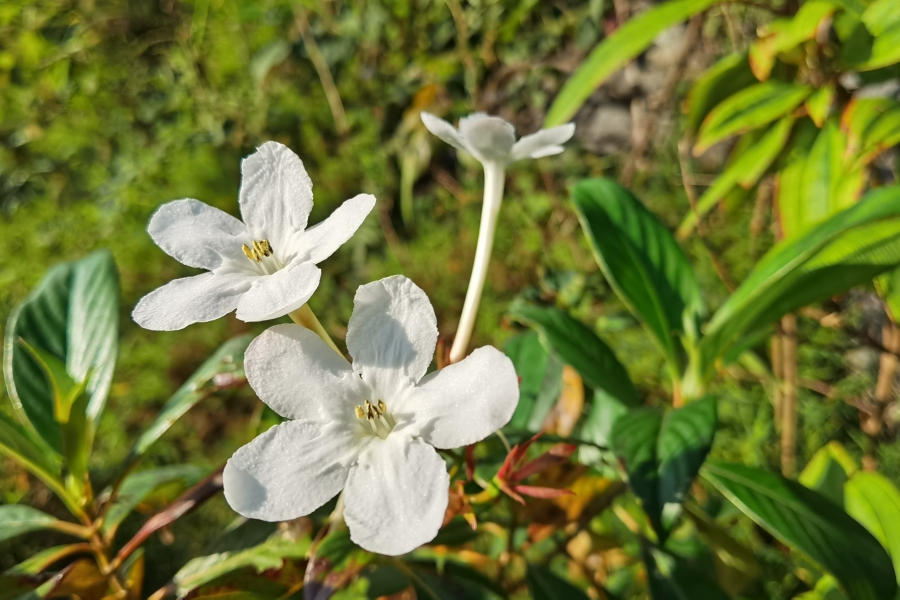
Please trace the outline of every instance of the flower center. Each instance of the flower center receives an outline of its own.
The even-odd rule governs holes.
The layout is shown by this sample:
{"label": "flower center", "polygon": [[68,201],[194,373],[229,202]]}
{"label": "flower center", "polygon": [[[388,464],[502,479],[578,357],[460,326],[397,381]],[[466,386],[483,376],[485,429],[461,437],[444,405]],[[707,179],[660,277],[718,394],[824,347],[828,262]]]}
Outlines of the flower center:
{"label": "flower center", "polygon": [[363,426],[382,439],[385,439],[395,426],[395,422],[388,412],[386,405],[380,398],[375,405],[366,399],[364,404],[355,407],[355,413],[358,419],[365,425]]}
{"label": "flower center", "polygon": [[284,267],[280,260],[274,256],[274,250],[268,240],[253,240],[252,247],[245,244],[242,245],[243,252],[261,274],[268,275],[273,273]]}

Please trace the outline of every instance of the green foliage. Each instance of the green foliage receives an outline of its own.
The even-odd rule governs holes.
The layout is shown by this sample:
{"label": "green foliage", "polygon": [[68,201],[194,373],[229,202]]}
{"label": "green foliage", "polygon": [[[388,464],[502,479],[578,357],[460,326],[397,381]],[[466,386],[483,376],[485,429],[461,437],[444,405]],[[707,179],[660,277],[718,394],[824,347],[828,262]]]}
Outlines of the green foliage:
{"label": "green foliage", "polygon": [[49,515],[29,506],[21,505],[1,505],[0,510],[0,541],[32,531],[51,528],[57,520]]}
{"label": "green foliage", "polygon": [[520,395],[517,407],[508,425],[510,429],[518,430],[539,431],[546,416],[556,402],[562,386],[562,363],[555,353],[551,353],[542,345],[536,332],[520,333],[509,339],[504,347],[505,354],[510,357],[520,378],[519,391]]}
{"label": "green foliage", "polygon": [[589,598],[584,592],[556,574],[546,566],[529,564],[527,568],[527,578],[532,597],[536,600],[562,600],[566,599],[579,600]]}

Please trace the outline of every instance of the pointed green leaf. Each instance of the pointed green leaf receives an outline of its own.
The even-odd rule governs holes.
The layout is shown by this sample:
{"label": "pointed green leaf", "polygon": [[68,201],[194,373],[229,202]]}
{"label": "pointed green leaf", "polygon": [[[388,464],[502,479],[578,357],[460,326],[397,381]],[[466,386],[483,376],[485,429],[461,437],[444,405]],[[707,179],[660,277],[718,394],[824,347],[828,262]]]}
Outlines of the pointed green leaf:
{"label": "pointed green leaf", "polygon": [[573,190],[573,203],[596,259],[610,284],[635,316],[642,321],[666,356],[673,372],[680,373],[684,351],[677,337],[679,333],[691,338],[695,337],[698,319],[706,312],[702,296],[694,273],[683,252],[665,226],[626,189],[608,179],[591,179],[579,182]]}
{"label": "pointed green leaf", "polygon": [[745,514],[780,540],[803,553],[837,578],[852,600],[879,600],[893,598],[898,590],[892,560],[877,539],[839,507],[821,495],[797,483],[774,473],[743,465],[714,462],[708,462],[701,473]]}
{"label": "pointed green leaf", "polygon": [[685,102],[687,125],[689,131],[696,132],[710,111],[722,101],[743,89],[757,82],[750,67],[748,58],[746,54],[729,54],[720,60],[701,75],[694,84]]}
{"label": "pointed green leaf", "polygon": [[869,56],[863,63],[855,66],[855,68],[861,71],[869,71],[897,64],[900,60],[900,23],[895,22],[891,27],[883,31],[875,37]]}
{"label": "pointed green leaf", "polygon": [[652,600],[728,600],[729,596],[712,580],[689,564],[685,559],[656,549],[645,548],[642,554],[648,571],[649,585]]}
{"label": "pointed green leaf", "polygon": [[740,91],[718,105],[707,117],[703,123],[694,150],[695,155],[701,154],[714,144],[734,135],[745,133],[788,115],[804,101],[813,91],[812,87],[773,81],[757,84]]}
{"label": "pointed green leaf", "polygon": [[651,45],[654,40],[661,32],[724,0],[673,0],[656,6],[627,21],[615,33],[598,44],[565,84],[548,111],[544,126],[551,127],[568,122],[597,87]]}
{"label": "pointed green leaf", "polygon": [[520,399],[515,411],[507,427],[516,430],[539,431],[547,414],[557,402],[562,386],[562,372],[563,364],[556,355],[548,352],[541,343],[537,332],[530,331],[513,336],[504,347],[504,352],[512,361],[520,381],[519,389]]}
{"label": "pointed green leaf", "polygon": [[895,0],[874,0],[865,10],[861,17],[862,21],[873,35],[879,35],[892,28],[897,25],[900,25],[900,10]]}
{"label": "pointed green leaf", "polygon": [[900,492],[894,484],[882,475],[876,472],[857,471],[846,483],[844,487],[845,503],[847,512],[867,529],[891,555],[896,575],[900,573]]}
{"label": "pointed green leaf", "polygon": [[13,504],[9,505],[0,505],[0,541],[33,531],[52,528],[57,519],[41,511],[26,505]]}
{"label": "pointed green leaf", "polygon": [[74,554],[91,554],[91,547],[87,544],[82,543],[56,546],[41,551],[4,572],[4,575],[12,576],[35,575],[41,573],[49,567],[60,560]]}

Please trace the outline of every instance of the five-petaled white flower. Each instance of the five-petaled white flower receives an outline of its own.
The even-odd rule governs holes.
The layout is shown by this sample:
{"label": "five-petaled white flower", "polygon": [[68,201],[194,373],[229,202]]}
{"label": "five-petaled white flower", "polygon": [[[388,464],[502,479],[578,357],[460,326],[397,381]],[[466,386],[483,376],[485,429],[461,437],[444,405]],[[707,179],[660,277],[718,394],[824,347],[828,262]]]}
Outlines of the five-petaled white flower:
{"label": "five-petaled white flower", "polygon": [[307,220],[313,205],[312,183],[300,159],[288,148],[276,142],[267,142],[241,163],[242,177],[239,200],[243,222],[218,209],[193,199],[177,200],[161,206],[151,218],[148,231],[159,247],[185,265],[206,269],[211,272],[172,281],[141,299],[133,313],[134,320],[144,328],[156,330],[177,330],[194,323],[214,320],[236,309],[238,318],[247,322],[273,319],[287,314],[303,306],[318,286],[321,274],[317,264],[331,255],[352,236],[374,206],[375,197],[363,193],[345,202],[326,220],[306,230]]}
{"label": "five-petaled white flower", "polygon": [[475,113],[460,119],[458,130],[449,123],[423,110],[421,114],[422,121],[430,132],[455,148],[465,150],[485,165],[492,163],[503,165],[525,158],[537,158],[558,154],[564,150],[562,145],[572,137],[575,131],[575,125],[571,123],[547,129],[543,129],[531,135],[527,135],[516,141],[514,125],[503,119],[482,113]]}
{"label": "five-petaled white flower", "polygon": [[347,337],[352,366],[311,331],[295,325],[273,326],[251,343],[244,358],[248,380],[261,399],[279,414],[291,420],[270,429],[234,454],[224,469],[224,495],[233,509],[247,517],[272,521],[292,519],[309,514],[344,489],[344,516],[353,541],[367,550],[388,555],[401,555],[433,539],[440,528],[448,502],[449,478],[445,464],[434,448],[455,448],[479,441],[509,422],[518,401],[518,379],[511,361],[494,347],[481,347],[463,361],[425,376],[432,359],[438,335],[434,310],[424,292],[404,276],[394,276],[361,286],[356,295]]}

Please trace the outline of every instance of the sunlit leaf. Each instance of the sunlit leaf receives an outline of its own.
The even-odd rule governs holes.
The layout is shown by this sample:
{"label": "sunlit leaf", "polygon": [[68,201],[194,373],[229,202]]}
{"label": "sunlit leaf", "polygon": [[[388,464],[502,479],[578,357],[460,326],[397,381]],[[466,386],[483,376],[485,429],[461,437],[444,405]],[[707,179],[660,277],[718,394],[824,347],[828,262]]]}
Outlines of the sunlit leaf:
{"label": "sunlit leaf", "polygon": [[83,543],[73,544],[56,546],[43,550],[33,555],[27,559],[4,572],[4,575],[12,576],[19,575],[35,575],[41,573],[58,561],[64,558],[77,554],[90,554],[92,550],[89,544]]}
{"label": "sunlit leaf", "polygon": [[52,528],[57,519],[41,511],[26,505],[11,504],[7,505],[0,505],[0,541],[33,531]]}
{"label": "sunlit leaf", "polygon": [[757,82],[750,67],[747,54],[728,54],[703,73],[694,84],[685,102],[685,107],[687,114],[687,127],[690,131],[696,132],[705,118],[713,108],[728,97]]}
{"label": "sunlit leaf", "polygon": [[555,354],[551,353],[542,345],[536,332],[530,331],[513,336],[504,347],[504,352],[512,361],[520,380],[519,389],[520,396],[518,405],[507,427],[516,430],[539,431],[547,414],[551,410],[559,395],[562,384],[562,372],[563,364]]}
{"label": "sunlit leaf", "polygon": [[892,557],[895,573],[900,575],[900,492],[894,484],[884,476],[876,472],[858,471],[852,475],[844,487],[845,506],[848,514],[864,525],[872,535],[876,538]]}

